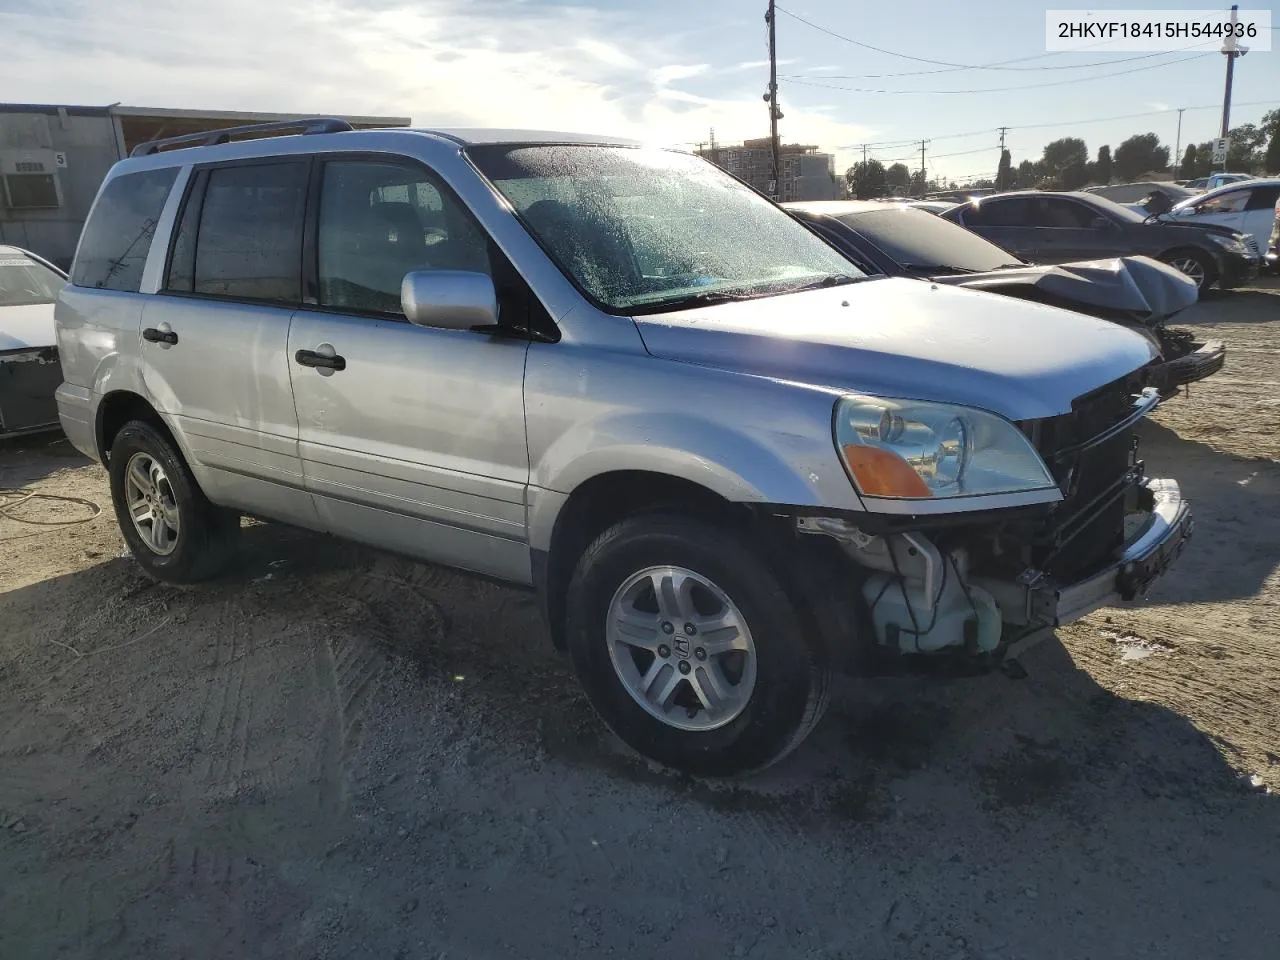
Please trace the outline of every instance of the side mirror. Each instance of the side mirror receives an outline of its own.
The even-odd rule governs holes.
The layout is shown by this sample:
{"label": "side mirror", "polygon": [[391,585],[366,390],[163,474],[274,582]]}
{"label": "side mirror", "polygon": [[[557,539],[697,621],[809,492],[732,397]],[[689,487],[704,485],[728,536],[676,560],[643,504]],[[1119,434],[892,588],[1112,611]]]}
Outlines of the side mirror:
{"label": "side mirror", "polygon": [[413,324],[433,328],[467,330],[479,327],[492,327],[498,323],[498,308],[496,290],[491,277],[485,273],[462,271],[412,271],[403,278],[401,292],[401,305],[406,318]]}

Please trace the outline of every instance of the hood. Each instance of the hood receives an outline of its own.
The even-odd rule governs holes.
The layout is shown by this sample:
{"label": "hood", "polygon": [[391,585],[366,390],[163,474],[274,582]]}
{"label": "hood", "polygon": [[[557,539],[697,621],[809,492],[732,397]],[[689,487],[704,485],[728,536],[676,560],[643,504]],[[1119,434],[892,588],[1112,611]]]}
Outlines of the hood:
{"label": "hood", "polygon": [[1151,258],[1140,256],[1041,266],[1036,265],[978,273],[935,277],[936,282],[993,292],[1004,292],[1012,288],[1034,288],[1073,309],[1101,308],[1133,314],[1150,324],[1162,321],[1195,303],[1199,297],[1196,283],[1177,270]]}
{"label": "hood", "polygon": [[634,318],[646,348],[654,356],[844,390],[893,397],[958,403],[983,408],[1016,421],[1068,413],[1074,398],[1138,370],[1157,355],[1149,340],[1114,323],[1022,300],[904,278],[884,278],[830,288]]}
{"label": "hood", "polygon": [[11,306],[0,306],[0,353],[17,350],[50,347],[56,344],[54,321],[54,303]]}
{"label": "hood", "polygon": [[1205,222],[1195,218],[1178,217],[1171,214],[1162,214],[1149,222],[1176,231],[1190,230],[1215,233],[1239,238],[1245,236],[1238,230],[1227,225]]}

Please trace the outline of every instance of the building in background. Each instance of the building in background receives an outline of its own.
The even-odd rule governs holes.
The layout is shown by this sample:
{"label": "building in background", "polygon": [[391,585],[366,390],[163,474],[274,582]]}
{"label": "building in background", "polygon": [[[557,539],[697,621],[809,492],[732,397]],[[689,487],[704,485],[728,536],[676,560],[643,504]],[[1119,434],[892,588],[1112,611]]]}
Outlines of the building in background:
{"label": "building in background", "polygon": [[[305,115],[225,111],[173,110],[146,107],[48,105],[0,103],[0,242],[26,248],[65,269],[69,267],[84,222],[97,191],[109,168],[139,144],[154,139],[255,123],[303,119]],[[410,118],[344,116],[355,127],[408,126]]]}
{"label": "building in background", "polygon": [[[815,145],[782,144],[779,148],[781,166],[777,198],[780,202],[830,200],[838,199],[839,189],[835,176],[833,155],[820,152]],[[753,186],[762,193],[769,194],[772,168],[771,141],[768,137],[744,141],[741,146],[719,146],[713,141],[709,147],[700,148],[697,153]]]}

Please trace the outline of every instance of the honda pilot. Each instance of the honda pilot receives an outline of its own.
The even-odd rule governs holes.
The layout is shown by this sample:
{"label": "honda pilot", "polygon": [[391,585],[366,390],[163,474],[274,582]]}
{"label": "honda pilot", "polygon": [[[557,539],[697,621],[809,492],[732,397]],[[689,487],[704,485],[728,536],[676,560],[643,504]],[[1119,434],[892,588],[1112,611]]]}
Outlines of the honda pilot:
{"label": "honda pilot", "polygon": [[216,577],[232,563],[243,515],[280,521],[537,590],[553,642],[567,653],[595,711],[635,751],[675,768],[719,776],[760,769],[794,749],[821,717],[836,670],[868,674],[918,666],[993,667],[1017,644],[1103,606],[1141,596],[1182,549],[1193,523],[1175,481],[1148,477],[1135,451],[1134,426],[1159,400],[1142,376],[1155,351],[1148,340],[1113,323],[1010,298],[898,278],[870,278],[770,201],[702,158],[614,139],[516,131],[356,130],[322,119],[298,127],[223,131],[142,145],[110,171],[91,210],[55,320],[64,381],[56,392],[61,422],[72,443],[107,466],[118,524],[136,561],[154,578],[183,585]]}

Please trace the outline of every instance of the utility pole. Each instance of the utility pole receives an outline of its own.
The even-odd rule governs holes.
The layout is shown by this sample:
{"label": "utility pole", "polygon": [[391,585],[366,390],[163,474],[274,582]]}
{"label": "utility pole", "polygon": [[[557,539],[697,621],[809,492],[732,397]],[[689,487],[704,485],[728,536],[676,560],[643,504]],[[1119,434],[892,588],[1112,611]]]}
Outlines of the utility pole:
{"label": "utility pole", "polygon": [[920,142],[921,164],[921,170],[920,193],[923,197],[927,192],[927,173],[925,159],[925,148],[928,141],[923,139]]}
{"label": "utility pole", "polygon": [[1003,126],[999,128],[1000,140],[1000,154],[996,177],[996,188],[999,190],[1004,189],[1004,185],[1000,179],[1000,173],[1003,162],[1005,147],[1005,138],[1008,127]]}
{"label": "utility pole", "polygon": [[1174,176],[1175,180],[1180,177],[1181,169],[1181,161],[1180,142],[1181,136],[1182,116],[1185,108],[1177,108],[1178,115],[1177,132],[1175,144],[1174,159]]}
{"label": "utility pole", "polygon": [[[1227,57],[1226,75],[1220,137],[1226,139],[1229,134],[1230,111],[1234,69],[1235,60],[1246,53],[1248,49],[1239,45],[1233,30],[1231,35],[1225,40],[1220,52]],[[1232,5],[1231,10],[1231,23],[1234,27],[1238,22],[1238,5]],[[1226,171],[1226,160],[1224,155],[1222,170]]]}
{"label": "utility pole", "polygon": [[781,171],[780,150],[778,135],[778,120],[782,117],[777,102],[776,43],[776,13],[775,0],[769,0],[765,17],[768,29],[770,78],[769,85],[765,98],[769,106],[770,121],[771,167],[770,194],[773,199],[777,200],[781,189],[779,180]]}
{"label": "utility pole", "polygon": [[864,143],[861,145],[862,149],[862,162],[864,165],[867,163],[867,159],[868,145]]}

